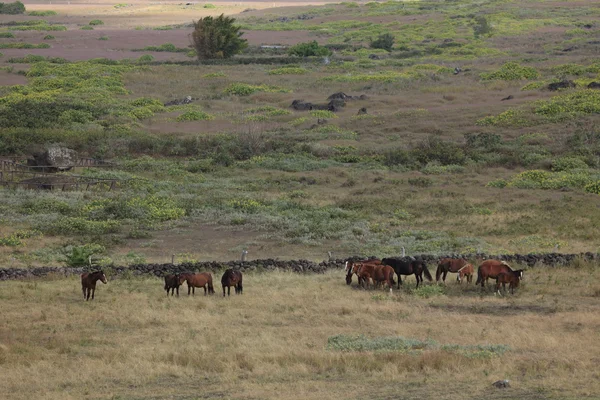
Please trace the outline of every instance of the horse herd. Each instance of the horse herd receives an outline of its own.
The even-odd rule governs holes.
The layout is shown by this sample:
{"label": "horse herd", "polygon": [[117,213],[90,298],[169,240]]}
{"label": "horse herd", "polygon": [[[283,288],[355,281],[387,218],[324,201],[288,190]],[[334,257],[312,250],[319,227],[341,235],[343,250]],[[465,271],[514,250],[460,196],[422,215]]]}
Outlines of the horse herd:
{"label": "horse herd", "polygon": [[[213,285],[212,273],[203,272],[201,273],[184,273],[173,275],[166,275],[164,278],[164,290],[173,297],[175,291],[179,297],[179,287],[185,282],[187,282],[188,291],[188,295],[195,295],[195,288],[204,288],[204,295],[215,293]],[[82,288],[84,300],[89,300],[91,295],[91,299],[94,299],[96,284],[99,280],[106,285],[107,281],[104,271],[100,271],[85,273],[81,275]],[[243,277],[240,271],[232,269],[227,269],[224,273],[221,280],[224,297],[227,287],[227,295],[230,295],[230,290],[233,285],[236,294],[242,294],[243,288]]]}
{"label": "horse herd", "polygon": [[[429,281],[433,280],[426,263],[421,259],[391,258],[378,259],[374,258],[355,262],[347,261],[345,265],[346,283],[350,285],[355,274],[358,278],[359,287],[368,288],[371,284],[374,289],[382,284],[387,284],[391,293],[394,283],[394,274],[398,277],[397,290],[402,283],[401,275],[415,275],[417,282],[417,289],[423,280],[423,274]],[[496,260],[485,260],[478,266],[476,284],[485,287],[485,283],[491,278],[496,280],[495,292],[501,296],[500,285],[505,293],[507,284],[509,284],[509,289],[514,295],[514,289],[518,287],[523,275],[523,270],[513,270],[507,262]],[[459,283],[466,279],[467,283],[471,283],[475,267],[464,259],[443,258],[438,264],[436,275],[436,283],[441,279],[444,283],[448,272],[457,273],[457,279]]]}
{"label": "horse herd", "polygon": [[[346,284],[351,285],[353,274],[358,277],[359,287],[368,288],[371,284],[374,288],[382,284],[387,284],[391,292],[395,284],[394,275],[398,276],[397,289],[402,283],[402,275],[415,275],[417,282],[417,289],[423,280],[423,274],[429,282],[433,279],[425,262],[419,259],[393,258],[369,259],[355,262],[351,261],[345,262]],[[496,292],[500,294],[500,284],[505,292],[505,285],[509,283],[509,290],[513,293],[523,276],[523,270],[512,270],[507,262],[496,260],[487,260],[482,262],[477,271],[478,278],[476,283],[484,287],[489,278],[496,279]],[[187,281],[188,295],[195,295],[195,288],[203,288],[205,295],[214,293],[212,274],[208,272],[199,273],[184,273],[164,276],[164,290],[169,294],[179,296],[179,287]],[[463,259],[455,259],[445,258],[440,261],[436,273],[436,283],[441,277],[444,283],[449,272],[458,274],[457,279],[459,283],[466,279],[467,283],[471,283],[474,272],[474,266]],[[81,279],[83,296],[86,301],[94,298],[97,280],[107,284],[107,278],[102,270],[82,274]],[[227,269],[221,279],[223,296],[229,295],[232,286],[237,294],[242,294],[243,288],[243,279],[242,274],[239,270]]]}

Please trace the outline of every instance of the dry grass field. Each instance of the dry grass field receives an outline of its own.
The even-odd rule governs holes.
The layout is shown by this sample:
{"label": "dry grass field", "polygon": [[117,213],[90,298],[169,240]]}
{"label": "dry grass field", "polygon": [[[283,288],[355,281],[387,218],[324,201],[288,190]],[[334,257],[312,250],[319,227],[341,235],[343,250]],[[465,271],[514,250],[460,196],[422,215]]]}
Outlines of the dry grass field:
{"label": "dry grass field", "polygon": [[[94,302],[82,302],[77,278],[0,283],[0,376],[2,399],[195,399],[212,398],[239,399],[423,399],[600,399],[598,332],[600,328],[600,277],[597,266],[581,265],[577,268],[528,269],[523,283],[514,296],[497,297],[472,286],[455,284],[452,273],[445,287],[430,285],[415,291],[410,277],[399,292],[369,291],[346,286],[342,271],[332,271],[322,275],[300,275],[282,272],[246,274],[244,295],[221,298],[219,286],[216,295],[188,297],[183,289],[181,297],[166,298],[160,279],[119,279],[98,287]],[[346,347],[358,334],[381,346],[375,351]],[[508,378],[511,388],[495,390],[490,383]],[[395,347],[388,341],[399,337]]]}

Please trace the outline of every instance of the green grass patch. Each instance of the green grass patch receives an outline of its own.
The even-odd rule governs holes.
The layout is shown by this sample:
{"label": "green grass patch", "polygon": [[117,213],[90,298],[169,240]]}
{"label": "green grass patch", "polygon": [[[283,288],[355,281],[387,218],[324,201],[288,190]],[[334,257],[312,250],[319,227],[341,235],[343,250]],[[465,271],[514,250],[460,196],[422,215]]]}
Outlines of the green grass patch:
{"label": "green grass patch", "polygon": [[520,80],[535,79],[539,77],[539,72],[535,68],[531,67],[526,67],[522,66],[516,62],[508,62],[503,65],[497,70],[493,72],[489,73],[484,73],[480,74],[481,80],[506,80],[504,81]]}
{"label": "green grass patch", "polygon": [[184,113],[180,115],[176,118],[176,121],[181,122],[190,121],[211,120],[215,118],[211,115],[203,111],[195,110],[197,111],[189,111]]}
{"label": "green grass patch", "polygon": [[142,49],[135,49],[132,51],[145,51],[166,52],[178,52],[185,53],[189,51],[189,48],[179,48],[174,45],[170,43],[166,43],[158,46],[147,46]]}
{"label": "green grass patch", "polygon": [[15,35],[11,32],[0,32],[0,38],[15,38]]}
{"label": "green grass patch", "polygon": [[93,26],[104,25],[104,23],[103,21],[98,19],[95,19],[91,21],[90,20],[89,25]]}
{"label": "green grass patch", "polygon": [[242,83],[232,83],[223,91],[227,94],[239,96],[247,96],[257,92],[282,93],[290,93],[291,90],[276,86],[262,85],[254,85]]}
{"label": "green grass patch", "polygon": [[277,68],[269,71],[268,74],[271,75],[301,75],[305,74],[309,72],[307,69],[299,67],[289,67],[285,67]]}
{"label": "green grass patch", "polygon": [[45,43],[37,44],[33,44],[20,42],[17,42],[13,43],[0,43],[0,49],[46,49],[51,47],[49,44]]}
{"label": "green grass patch", "polygon": [[58,13],[54,11],[50,10],[44,10],[46,11],[39,10],[41,11],[34,11],[28,12],[28,15],[31,16],[36,16],[40,17],[49,16],[54,16],[58,15]]}

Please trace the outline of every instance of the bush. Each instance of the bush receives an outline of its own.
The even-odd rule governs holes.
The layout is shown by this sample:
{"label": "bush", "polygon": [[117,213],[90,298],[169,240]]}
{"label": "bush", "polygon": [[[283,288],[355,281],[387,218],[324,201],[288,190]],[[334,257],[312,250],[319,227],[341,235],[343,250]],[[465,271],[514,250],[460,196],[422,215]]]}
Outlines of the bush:
{"label": "bush", "polygon": [[288,55],[293,56],[305,57],[314,56],[328,56],[333,53],[327,48],[319,45],[315,40],[311,42],[301,43],[295,45],[288,49]]}
{"label": "bush", "polygon": [[100,254],[105,252],[105,247],[97,244],[88,244],[80,246],[68,246],[63,249],[64,263],[69,267],[81,267],[89,265],[89,260],[92,255],[96,254]]}
{"label": "bush", "polygon": [[589,193],[592,193],[600,195],[600,180],[590,183],[584,187],[584,190]]}
{"label": "bush", "polygon": [[488,36],[492,33],[492,28],[487,19],[485,16],[478,16],[474,18],[474,20],[473,29],[475,38],[479,38],[481,36]]}
{"label": "bush", "polygon": [[539,77],[539,73],[535,68],[529,67],[524,67],[520,65],[516,62],[509,62],[504,64],[501,68],[494,72],[488,73],[482,73],[480,76],[482,80],[503,80],[507,81],[514,80],[531,79],[535,79]]}
{"label": "bush", "polygon": [[242,83],[232,83],[226,88],[224,92],[228,94],[240,96],[247,96],[257,92],[285,93],[291,92],[290,90],[282,88],[276,86],[258,85],[253,85]]}
{"label": "bush", "polygon": [[84,30],[93,30],[95,29],[91,26],[87,25],[85,26],[83,26],[79,29]]}
{"label": "bush", "polygon": [[146,55],[140,56],[137,60],[138,63],[149,63],[155,60],[154,56],[147,54]]}
{"label": "bush", "polygon": [[45,36],[44,36],[43,40],[54,40],[55,38],[55,36],[51,35],[47,35]]}
{"label": "bush", "polygon": [[21,14],[25,13],[25,6],[22,2],[18,1],[11,3],[0,3],[0,14],[7,14],[14,15]]}
{"label": "bush", "polygon": [[391,52],[394,44],[394,36],[390,34],[382,34],[375,40],[370,43],[370,47],[372,48],[379,49],[383,49],[389,52]]}
{"label": "bush", "polygon": [[562,157],[557,159],[553,161],[552,166],[552,170],[556,172],[563,171],[567,171],[575,169],[587,169],[588,165],[579,157],[568,156],[566,157]]}
{"label": "bush", "polygon": [[102,20],[96,19],[91,21],[90,20],[89,25],[95,26],[100,25],[104,25],[104,22]]}
{"label": "bush", "polygon": [[203,8],[208,9],[215,9],[216,7],[215,5],[210,3],[207,3],[203,5]]}
{"label": "bush", "polygon": [[57,12],[50,10],[46,10],[48,11],[32,11],[27,14],[30,16],[53,16],[57,15]]}
{"label": "bush", "polygon": [[240,38],[243,34],[240,30],[240,26],[234,26],[235,19],[222,14],[216,18],[208,16],[193,23],[195,28],[192,34],[192,38],[193,46],[197,53],[198,59],[213,59],[228,58],[243,51],[248,45],[247,40]]}
{"label": "bush", "polygon": [[0,38],[15,38],[14,34],[11,32],[0,32]]}
{"label": "bush", "polygon": [[188,111],[178,116],[176,119],[178,122],[189,121],[208,120],[212,120],[214,117],[202,111]]}

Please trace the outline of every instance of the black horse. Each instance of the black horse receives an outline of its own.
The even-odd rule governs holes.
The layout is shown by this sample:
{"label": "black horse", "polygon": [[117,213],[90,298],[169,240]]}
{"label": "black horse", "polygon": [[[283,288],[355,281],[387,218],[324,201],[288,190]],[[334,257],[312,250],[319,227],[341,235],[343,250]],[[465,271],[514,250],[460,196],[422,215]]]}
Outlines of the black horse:
{"label": "black horse", "polygon": [[417,282],[416,288],[418,288],[420,282],[423,282],[423,273],[428,280],[428,281],[432,281],[432,277],[425,262],[421,259],[417,259],[410,257],[406,257],[402,258],[385,258],[380,262],[384,265],[388,265],[392,267],[398,277],[398,282],[397,286],[398,290],[402,284],[401,275],[415,275]]}

